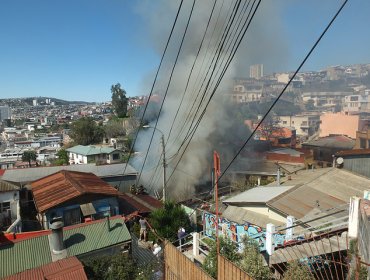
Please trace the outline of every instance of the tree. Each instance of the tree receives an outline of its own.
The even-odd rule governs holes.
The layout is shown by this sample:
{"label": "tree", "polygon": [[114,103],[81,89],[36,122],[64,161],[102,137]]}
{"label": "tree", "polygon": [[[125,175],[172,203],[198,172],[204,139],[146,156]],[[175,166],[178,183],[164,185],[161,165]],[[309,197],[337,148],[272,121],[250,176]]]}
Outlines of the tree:
{"label": "tree", "polygon": [[[241,259],[239,262],[240,267],[247,272],[249,276],[256,280],[266,280],[271,279],[271,273],[268,266],[265,265],[264,260],[259,250],[258,244],[254,241],[252,241],[247,238],[243,240],[244,248]],[[296,278],[299,279],[301,278]]]}
{"label": "tree", "polygon": [[305,105],[306,110],[310,111],[315,109],[314,101],[313,99],[309,99],[309,101],[308,99]]}
{"label": "tree", "polygon": [[298,279],[307,280],[311,280],[315,279],[311,274],[309,271],[308,267],[300,264],[299,262],[295,261],[293,262],[288,264],[288,268],[284,274],[283,280],[294,280]]}
{"label": "tree", "polygon": [[69,163],[69,159],[67,151],[65,149],[61,149],[56,153],[58,154],[56,154],[58,158],[56,162],[57,165],[67,165]]}
{"label": "tree", "polygon": [[[237,252],[237,245],[228,238],[222,238],[221,236],[219,240],[220,244],[220,254],[232,262],[235,263],[239,261],[241,257]],[[205,271],[215,278],[217,277],[217,272],[218,268],[217,263],[217,246],[215,241],[212,241],[209,252],[202,266]]]}
{"label": "tree", "polygon": [[130,279],[140,280],[145,279],[152,279],[153,272],[152,269],[156,269],[154,264],[147,264],[146,267],[138,267],[132,258],[126,256],[122,254],[118,254],[111,256],[102,256],[95,258],[91,258],[85,261],[84,264],[86,273],[89,279],[107,279],[111,280]]}
{"label": "tree", "polygon": [[105,136],[109,138],[120,136],[124,136],[126,134],[125,130],[123,126],[122,120],[121,120],[117,118],[112,118],[114,119],[109,120],[105,126],[104,125]]}
{"label": "tree", "polygon": [[156,231],[158,235],[169,240],[173,242],[173,241],[177,240],[177,232],[180,227],[182,227],[187,231],[185,232],[190,232],[191,228],[190,221],[184,209],[180,205],[170,201],[166,201],[163,207],[155,210],[150,214],[149,219],[151,225]]}
{"label": "tree", "polygon": [[24,151],[22,155],[22,160],[23,162],[27,162],[29,163],[29,167],[31,167],[31,163],[32,161],[36,161],[37,156],[35,151]]}
{"label": "tree", "polygon": [[92,118],[88,117],[84,117],[72,123],[71,127],[71,131],[70,135],[74,141],[75,144],[86,145],[94,144],[99,143],[102,141],[104,135],[104,131],[102,127],[103,126],[98,126],[94,120]]}
{"label": "tree", "polygon": [[120,118],[125,118],[127,114],[127,110],[128,100],[126,96],[126,91],[122,89],[121,90],[121,86],[118,82],[116,85],[112,85],[111,87],[112,99],[112,104],[115,114]]}

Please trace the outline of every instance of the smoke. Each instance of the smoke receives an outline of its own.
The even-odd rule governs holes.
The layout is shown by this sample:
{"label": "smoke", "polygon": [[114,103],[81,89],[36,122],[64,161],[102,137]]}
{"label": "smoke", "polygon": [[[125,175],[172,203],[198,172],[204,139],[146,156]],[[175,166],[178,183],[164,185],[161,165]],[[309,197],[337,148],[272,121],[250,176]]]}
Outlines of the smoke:
{"label": "smoke", "polygon": [[[174,198],[181,199],[191,196],[194,185],[211,180],[211,174],[213,150],[217,150],[221,156],[221,167],[230,161],[250,133],[243,122],[243,117],[236,118],[235,105],[231,104],[230,97],[226,95],[232,88],[234,77],[248,77],[250,64],[260,63],[264,64],[265,68],[273,70],[277,67],[282,65],[287,51],[287,47],[283,39],[278,14],[279,6],[273,1],[263,1],[246,35],[246,39],[241,45],[207,110],[186,152],[168,184],[168,191]],[[162,185],[162,169],[160,157],[162,151],[160,139],[162,132],[167,140],[172,124],[187,84],[187,80],[205,30],[212,6],[213,0],[196,1],[194,11],[164,104],[153,140],[140,181],[148,188],[160,189]],[[181,154],[176,154],[190,126],[183,125],[197,96],[197,91],[202,81],[196,74],[203,73],[208,69],[201,68],[202,62],[207,63],[216,55],[216,45],[214,41],[209,41],[210,35],[204,42],[204,46],[209,46],[208,51],[201,51],[194,69],[185,97],[168,141],[165,146],[167,165],[167,178],[172,172],[175,165]],[[148,35],[148,43],[161,56],[175,17],[180,1],[167,0],[155,1],[140,1],[136,10],[146,24]],[[150,110],[150,116],[157,116],[160,105],[164,97],[173,65],[187,21],[192,1],[185,0],[164,63],[154,90],[161,97],[156,101],[151,101]],[[141,152],[130,163],[140,171],[153,130],[149,128],[140,130],[134,150]],[[218,38],[231,6],[235,2],[230,0],[217,1],[214,18],[211,24],[211,31],[216,23],[216,16],[219,15],[213,38]],[[151,79],[147,77],[143,82],[143,92],[149,92],[154,78],[153,71]],[[151,128],[155,126],[155,118],[149,120]]]}

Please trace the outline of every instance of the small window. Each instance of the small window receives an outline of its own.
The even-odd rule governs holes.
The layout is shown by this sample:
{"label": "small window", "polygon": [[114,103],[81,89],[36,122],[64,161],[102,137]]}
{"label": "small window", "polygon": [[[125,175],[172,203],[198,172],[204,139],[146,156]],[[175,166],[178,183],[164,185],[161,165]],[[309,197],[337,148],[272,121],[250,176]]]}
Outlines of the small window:
{"label": "small window", "polygon": [[365,149],[366,147],[366,139],[360,138],[360,147],[361,149]]}
{"label": "small window", "polygon": [[113,156],[113,160],[119,160],[120,158],[120,154],[118,153],[114,153]]}
{"label": "small window", "polygon": [[10,202],[4,202],[0,203],[0,213],[5,212],[7,212],[7,210],[10,210]]}

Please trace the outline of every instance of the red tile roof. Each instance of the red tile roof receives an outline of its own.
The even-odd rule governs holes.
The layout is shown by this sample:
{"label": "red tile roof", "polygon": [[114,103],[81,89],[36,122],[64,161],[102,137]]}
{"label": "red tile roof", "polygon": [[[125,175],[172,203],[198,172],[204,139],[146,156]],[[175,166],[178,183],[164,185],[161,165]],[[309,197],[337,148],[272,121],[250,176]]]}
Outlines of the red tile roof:
{"label": "red tile roof", "polygon": [[353,156],[358,155],[369,155],[370,153],[370,149],[352,149],[354,150],[349,150],[337,152],[336,155],[337,156],[350,156],[355,155]]}
{"label": "red tile roof", "polygon": [[39,212],[44,212],[49,209],[61,204],[72,199],[85,194],[97,194],[113,196],[118,195],[118,191],[110,185],[92,173],[88,173],[63,170],[61,171],[47,176],[36,181],[31,184],[35,203]]}
{"label": "red tile roof", "polygon": [[84,271],[82,263],[75,257],[68,257],[70,258],[60,260],[34,269],[27,270],[23,272],[19,273],[3,278],[5,280],[25,280],[23,279],[32,280],[42,280],[46,279],[55,280],[71,279],[78,280],[86,280],[88,279]]}

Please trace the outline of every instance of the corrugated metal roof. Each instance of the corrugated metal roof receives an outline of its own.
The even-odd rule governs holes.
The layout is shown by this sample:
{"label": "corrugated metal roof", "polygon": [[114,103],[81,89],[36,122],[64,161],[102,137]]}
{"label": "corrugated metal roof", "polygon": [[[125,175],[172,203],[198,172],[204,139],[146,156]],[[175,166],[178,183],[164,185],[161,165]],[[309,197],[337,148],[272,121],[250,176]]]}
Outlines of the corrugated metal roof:
{"label": "corrugated metal roof", "polygon": [[295,185],[295,187],[267,202],[268,205],[283,213],[293,216],[297,218],[301,218],[317,206],[321,209],[326,209],[347,203],[351,196],[363,196],[363,191],[369,189],[370,179],[363,177],[342,169],[334,168],[323,168],[319,169],[301,171],[296,174],[291,174],[291,180],[283,179],[282,183],[291,185]]}
{"label": "corrugated metal roof", "polygon": [[288,186],[262,186],[260,187],[256,187],[248,190],[235,196],[230,198],[223,201],[223,203],[237,205],[235,204],[241,205],[241,204],[245,205],[253,203],[265,203],[270,200],[279,195],[287,191],[292,187]]}
{"label": "corrugated metal roof", "polygon": [[10,191],[19,190],[19,187],[15,185],[8,182],[6,182],[2,180],[0,180],[0,192],[6,192]]}
{"label": "corrugated metal roof", "polygon": [[[131,240],[131,236],[126,226],[122,217],[116,216],[109,219],[99,220],[87,223],[66,227],[64,229],[64,243],[68,256],[77,256],[85,253],[119,244]],[[56,277],[59,277],[58,273],[53,273],[58,269],[52,261],[48,237],[47,235],[17,241],[0,246],[0,278],[27,270],[35,268],[46,264],[50,264],[43,268],[44,274],[55,274]],[[87,279],[85,278],[74,278],[80,275],[77,271],[71,272],[60,278],[54,279]],[[63,271],[66,266],[73,264],[74,260],[62,260],[58,265]],[[26,275],[32,275],[37,276],[39,272],[31,271]],[[39,279],[37,278],[23,278],[26,279]],[[50,280],[55,278],[46,278]]]}
{"label": "corrugated metal roof", "polygon": [[302,144],[302,146],[326,147],[335,148],[349,149],[353,149],[355,142],[356,141],[346,136],[341,135],[337,136],[329,136],[310,141]]}
{"label": "corrugated metal roof", "polygon": [[105,154],[109,154],[117,150],[111,147],[101,146],[94,146],[92,145],[88,146],[79,145],[66,149],[67,153],[68,152],[74,153],[86,156],[90,155]]}
{"label": "corrugated metal roof", "polygon": [[39,212],[43,212],[58,205],[81,195],[90,193],[115,196],[118,195],[118,191],[110,185],[92,173],[74,172],[64,170],[43,178],[31,184],[35,203]]}
{"label": "corrugated metal roof", "polygon": [[228,206],[224,212],[223,210],[222,216],[227,219],[231,221],[235,222],[239,224],[245,224],[246,222],[257,225],[263,228],[265,228],[268,223],[272,223],[275,225],[281,225],[285,224],[281,222],[273,219],[270,219],[268,216],[251,211],[246,210],[241,207],[233,206]]}
{"label": "corrugated metal roof", "polygon": [[69,257],[71,258],[64,259],[54,262],[47,264],[43,266],[12,275],[3,279],[6,280],[42,280],[46,279],[55,280],[63,280],[67,279],[80,280],[87,280],[82,263],[75,257]]}
{"label": "corrugated metal roof", "polygon": [[126,226],[122,217],[112,218],[97,222],[86,223],[81,226],[66,227],[64,233],[64,243],[69,256],[74,256],[111,246],[131,240],[131,236]]}
{"label": "corrugated metal roof", "polygon": [[45,236],[38,237],[29,239],[4,245],[0,247],[0,277],[4,277],[10,275],[40,266],[51,262],[52,260],[48,243],[48,238],[49,237]]}
{"label": "corrugated metal roof", "polygon": [[295,217],[299,219],[305,216],[309,212],[315,208],[319,204],[321,209],[328,209],[345,203],[345,201],[336,198],[314,189],[304,186],[300,186],[286,193],[285,193],[280,197],[274,199],[268,202],[268,206],[279,211],[287,216],[290,215]]}
{"label": "corrugated metal roof", "polygon": [[[50,175],[63,170],[77,171],[80,172],[92,173],[101,178],[109,177],[122,176],[126,166],[126,163],[120,163],[118,164],[97,165],[95,164],[79,164],[63,166],[41,167],[18,169],[10,169],[6,170],[2,177],[2,181],[3,180],[16,183],[23,183],[32,182],[39,179]],[[127,164],[125,175],[133,175],[138,173],[131,165]]]}

